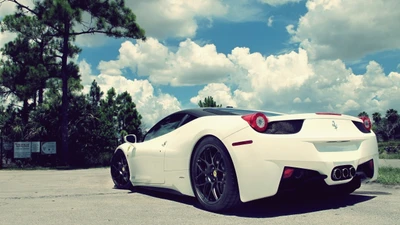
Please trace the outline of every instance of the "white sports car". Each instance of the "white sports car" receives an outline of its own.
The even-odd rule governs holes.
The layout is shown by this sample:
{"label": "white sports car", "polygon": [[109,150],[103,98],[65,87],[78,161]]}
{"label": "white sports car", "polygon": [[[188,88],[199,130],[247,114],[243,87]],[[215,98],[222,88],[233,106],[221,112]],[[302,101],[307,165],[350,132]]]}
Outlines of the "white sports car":
{"label": "white sports car", "polygon": [[378,149],[376,136],[371,130],[371,122],[367,117],[359,118],[333,113],[285,114],[263,111],[228,108],[198,108],[179,111],[166,117],[153,126],[140,142],[134,135],[126,135],[124,144],[117,147],[111,162],[111,176],[117,188],[130,188],[134,186],[141,186],[171,189],[182,194],[195,197],[205,209],[216,212],[229,209],[241,203],[276,195],[282,192],[293,190],[303,187],[326,187],[348,195],[361,186],[362,181],[378,179]]}

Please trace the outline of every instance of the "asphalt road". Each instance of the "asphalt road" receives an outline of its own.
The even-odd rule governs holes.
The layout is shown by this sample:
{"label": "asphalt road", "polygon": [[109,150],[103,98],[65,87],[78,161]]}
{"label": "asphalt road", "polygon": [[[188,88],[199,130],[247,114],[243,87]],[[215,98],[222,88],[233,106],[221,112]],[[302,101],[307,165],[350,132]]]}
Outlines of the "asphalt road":
{"label": "asphalt road", "polygon": [[341,198],[336,197],[316,198],[300,198],[296,199],[276,198],[261,200],[245,204],[229,214],[217,214],[208,212],[198,208],[196,201],[192,198],[144,190],[134,191],[113,189],[108,169],[90,169],[86,170],[70,170],[66,171],[54,170],[30,171],[0,171],[0,225],[20,225],[91,224],[99,225],[106,224],[227,224],[344,224],[400,224],[400,187],[387,187],[377,184],[367,184],[352,195]]}

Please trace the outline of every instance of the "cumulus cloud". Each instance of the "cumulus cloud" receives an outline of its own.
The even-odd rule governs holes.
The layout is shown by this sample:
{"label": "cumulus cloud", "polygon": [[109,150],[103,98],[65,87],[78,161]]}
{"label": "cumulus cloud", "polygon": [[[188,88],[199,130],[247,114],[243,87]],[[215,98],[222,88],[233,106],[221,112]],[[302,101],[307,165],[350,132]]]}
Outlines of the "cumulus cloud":
{"label": "cumulus cloud", "polygon": [[304,50],[300,49],[298,53],[293,51],[287,54],[280,55],[276,56],[272,55],[265,57],[259,53],[251,53],[248,48],[238,48],[233,49],[231,54],[228,55],[229,59],[233,62],[238,72],[233,77],[232,81],[236,83],[244,90],[261,90],[266,93],[279,90],[286,87],[291,88],[295,88],[301,86],[308,77],[312,75],[312,71],[308,62],[308,58],[307,54]]}
{"label": "cumulus cloud", "polygon": [[[131,8],[134,13],[137,17],[137,22],[146,32],[146,36],[155,38],[159,40],[164,40],[170,38],[181,38],[183,39],[195,37],[198,29],[202,27],[211,27],[215,19],[235,22],[261,21],[266,22],[268,19],[268,14],[260,6],[263,2],[252,0],[184,0],[126,0],[126,5]],[[80,46],[89,47],[95,47],[103,44],[107,41],[107,37],[97,34],[93,35],[85,35],[77,37],[77,42]],[[299,0],[285,0],[284,4],[288,2],[295,2]],[[275,5],[280,5],[280,0],[275,2],[270,1]],[[85,14],[82,16],[87,19],[89,15]],[[79,30],[79,26],[76,28]]]}
{"label": "cumulus cloud", "polygon": [[[0,3],[0,19],[1,19],[5,16],[14,13],[16,10],[16,4],[12,2],[8,1],[3,1],[5,2]],[[33,1],[29,0],[19,0],[18,2],[29,7],[33,7]]]}
{"label": "cumulus cloud", "polygon": [[146,41],[139,41],[135,44],[129,41],[125,42],[121,45],[119,59],[112,61],[101,61],[98,67],[99,70],[110,75],[120,75],[123,68],[129,68],[140,76],[148,76],[151,82],[159,84],[170,84],[173,86],[183,86],[205,84],[215,82],[221,82],[225,81],[230,73],[233,69],[233,63],[223,54],[217,52],[216,46],[212,44],[208,44],[201,46],[189,39],[180,43],[177,52],[172,52],[165,46],[155,39],[150,38]]}
{"label": "cumulus cloud", "polygon": [[306,4],[308,12],[299,19],[297,26],[289,25],[287,28],[288,33],[292,35],[292,41],[299,43],[302,48],[306,49],[312,59],[332,59],[353,60],[358,59],[366,55],[391,49],[400,49],[400,24],[396,21],[400,21],[400,1],[396,0],[376,0],[372,1],[356,0],[347,1],[345,0],[308,0]]}
{"label": "cumulus cloud", "polygon": [[[17,35],[13,33],[7,32],[0,32],[0,48],[1,48],[7,43],[15,39]],[[2,53],[0,51],[0,58],[2,57]]]}
{"label": "cumulus cloud", "polygon": [[[201,22],[205,21],[209,27],[214,18],[224,18],[228,16],[228,4],[219,0],[188,0],[184,1],[178,0],[126,0],[125,3],[135,13],[138,24],[146,31],[146,36],[159,39],[196,37],[195,36]],[[104,45],[110,38],[100,34],[88,34],[86,35],[79,35],[76,40],[77,44],[82,47],[96,47]],[[16,10],[13,3],[4,2],[0,8],[0,20],[2,15],[10,14]],[[90,15],[84,12],[83,17],[83,21],[90,21]],[[21,0],[21,2],[32,6],[32,1],[28,0]],[[81,25],[76,25],[75,30],[79,31],[83,28]],[[248,12],[245,16],[251,16]],[[249,11],[247,8],[245,11]]]}
{"label": "cumulus cloud", "polygon": [[258,1],[272,6],[279,6],[284,5],[290,3],[298,3],[303,0],[260,0]]}
{"label": "cumulus cloud", "polygon": [[79,61],[79,66],[82,79],[82,83],[84,86],[84,92],[89,93],[91,82],[95,79],[103,92],[106,93],[110,88],[114,87],[117,93],[121,93],[127,91],[131,96],[136,105],[139,112],[143,118],[142,122],[145,128],[149,128],[156,122],[165,116],[181,109],[181,105],[177,98],[167,93],[163,93],[159,90],[155,90],[151,83],[147,80],[139,80],[137,79],[131,80],[121,75],[111,75],[104,73],[97,75],[92,75],[91,67],[85,60]]}
{"label": "cumulus cloud", "polygon": [[267,25],[269,26],[267,27],[272,27],[273,23],[273,16],[270,16],[268,19]]}
{"label": "cumulus cloud", "polygon": [[211,83],[203,88],[203,89],[199,91],[198,95],[190,99],[190,102],[196,105],[197,105],[200,100],[203,101],[206,97],[210,96],[214,97],[212,98],[218,103],[216,104],[221,104],[224,106],[230,106],[237,107],[236,103],[231,95],[231,90],[229,87],[222,83]]}
{"label": "cumulus cloud", "polygon": [[191,104],[197,105],[198,101],[212,95],[217,102],[226,106],[258,108],[275,111],[294,112],[335,111],[337,112],[352,113],[362,110],[379,111],[395,106],[400,100],[398,86],[400,86],[400,75],[396,72],[385,74],[381,65],[374,61],[370,61],[365,67],[366,71],[364,74],[356,74],[341,60],[310,60],[310,53],[303,48],[293,51],[281,54],[265,56],[257,52],[250,52],[250,48],[236,47],[227,55],[219,53],[213,44],[200,45],[189,39],[181,42],[175,52],[170,51],[167,47],[155,39],[150,38],[148,41],[135,43],[126,42],[121,45],[120,54],[116,60],[100,62],[98,68],[103,75],[121,77],[122,69],[129,68],[140,76],[148,77],[151,83],[156,84],[177,86],[194,85],[205,85],[203,89],[190,99]]}
{"label": "cumulus cloud", "polygon": [[227,13],[228,7],[219,0],[201,0],[203,1],[191,0],[184,1],[176,0],[127,0],[126,3],[133,11],[137,17],[137,22],[145,29],[148,36],[163,39],[170,37],[180,37],[178,38],[194,37],[198,28],[198,19],[206,19],[210,20],[215,17],[219,17],[223,16]]}
{"label": "cumulus cloud", "polygon": [[266,14],[260,6],[261,3],[257,1],[251,0],[224,0],[224,5],[225,3],[228,7],[228,11],[222,18],[229,21],[234,22],[238,22],[259,21],[265,21],[266,15]]}
{"label": "cumulus cloud", "polygon": [[301,48],[297,51],[277,56],[263,56],[258,53],[251,53],[247,48],[235,48],[228,56],[235,66],[237,72],[230,81],[230,87],[223,83],[217,83],[209,84],[199,91],[197,96],[190,98],[193,104],[207,96],[213,96],[218,104],[229,105],[239,107],[260,109],[290,113],[303,112],[330,111],[345,113],[355,115],[362,111],[373,112],[377,111],[381,112],[389,108],[395,108],[400,102],[400,74],[396,72],[385,74],[381,66],[373,60],[367,65],[365,74],[356,74],[340,60],[327,60],[309,61],[307,52]]}

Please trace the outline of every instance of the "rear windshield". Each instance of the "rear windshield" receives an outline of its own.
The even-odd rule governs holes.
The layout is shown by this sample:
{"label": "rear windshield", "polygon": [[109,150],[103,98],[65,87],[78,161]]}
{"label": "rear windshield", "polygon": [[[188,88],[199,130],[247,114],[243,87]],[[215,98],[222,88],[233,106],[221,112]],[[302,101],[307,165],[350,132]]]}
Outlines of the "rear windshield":
{"label": "rear windshield", "polygon": [[277,113],[266,112],[262,111],[250,110],[239,109],[229,108],[205,108],[204,111],[217,115],[243,115],[250,114],[258,112],[260,112],[267,116],[267,117],[278,116],[282,114]]}

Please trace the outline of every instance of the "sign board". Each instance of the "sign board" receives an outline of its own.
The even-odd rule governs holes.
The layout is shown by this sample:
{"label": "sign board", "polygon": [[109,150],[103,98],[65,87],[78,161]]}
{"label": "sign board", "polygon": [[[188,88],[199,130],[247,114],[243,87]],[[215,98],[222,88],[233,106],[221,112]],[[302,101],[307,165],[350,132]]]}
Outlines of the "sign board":
{"label": "sign board", "polygon": [[3,145],[3,150],[7,151],[11,151],[13,148],[13,143],[11,142],[4,142]]}
{"label": "sign board", "polygon": [[31,152],[34,153],[40,153],[40,142],[31,142]]}
{"label": "sign board", "polygon": [[41,150],[43,155],[44,154],[56,154],[56,142],[43,142],[42,145]]}
{"label": "sign board", "polygon": [[31,142],[14,142],[14,158],[30,158],[31,156]]}

